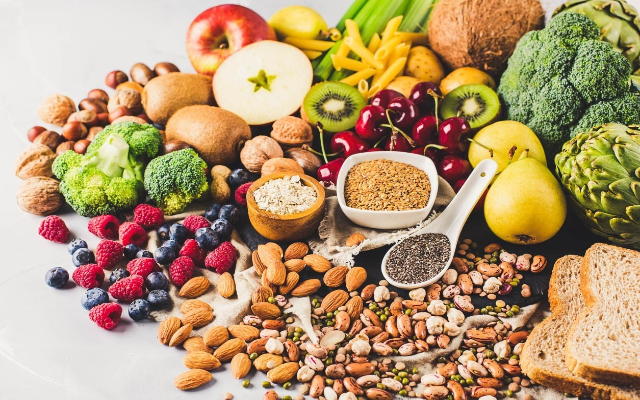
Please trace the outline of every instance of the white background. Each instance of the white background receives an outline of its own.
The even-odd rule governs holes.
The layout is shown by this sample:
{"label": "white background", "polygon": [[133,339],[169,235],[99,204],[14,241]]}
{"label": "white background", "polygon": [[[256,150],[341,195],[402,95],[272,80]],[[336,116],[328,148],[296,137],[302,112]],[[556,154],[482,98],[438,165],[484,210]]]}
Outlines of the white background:
{"label": "white background", "polygon": [[[0,191],[0,399],[112,399],[116,398],[161,399],[220,399],[225,391],[233,392],[237,398],[260,398],[264,391],[259,385],[265,376],[253,377],[254,390],[243,389],[224,367],[214,371],[214,381],[195,392],[182,393],[173,387],[173,378],[186,369],[182,364],[184,350],[162,346],[156,339],[157,324],[153,322],[134,323],[125,315],[116,331],[104,331],[93,324],[80,304],[81,288],[54,290],[44,283],[44,273],[53,266],[62,266],[73,272],[66,246],[45,241],[36,234],[41,218],[23,212],[16,206],[15,193],[20,180],[13,175],[16,157],[29,145],[25,133],[32,125],[40,125],[36,112],[39,102],[50,93],[66,94],[78,102],[94,87],[104,88],[104,78],[109,71],[119,69],[126,71],[136,62],[143,62],[151,66],[160,61],[172,61],[184,72],[194,72],[186,55],[184,40],[189,23],[202,11],[223,1],[177,1],[173,0],[115,1],[75,0],[70,1],[30,0],[0,0],[0,173],[2,177]],[[254,9],[267,18],[279,8],[297,3],[308,5],[321,12],[329,24],[335,24],[351,2],[347,0],[247,0],[234,2]],[[63,215],[74,236],[85,238],[93,249],[98,241],[86,231],[86,219],[75,215]],[[297,392],[278,389],[280,393],[294,396]]]}

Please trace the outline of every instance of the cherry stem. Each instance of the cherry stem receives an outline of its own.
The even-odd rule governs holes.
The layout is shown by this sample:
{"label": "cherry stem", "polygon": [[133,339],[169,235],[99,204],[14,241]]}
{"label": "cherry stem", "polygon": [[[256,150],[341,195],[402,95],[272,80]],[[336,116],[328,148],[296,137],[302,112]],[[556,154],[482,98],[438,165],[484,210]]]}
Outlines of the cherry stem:
{"label": "cherry stem", "polygon": [[382,124],[379,126],[391,128],[394,133],[401,133],[404,137],[409,143],[411,147],[415,148],[416,144],[414,140],[399,128],[393,125],[389,113],[394,111],[393,110],[387,109],[385,112],[389,124]]}
{"label": "cherry stem", "polygon": [[427,156],[426,155],[426,153],[427,149],[432,148],[438,149],[439,150],[443,150],[447,148],[446,146],[443,146],[435,144],[430,144],[426,146],[425,147],[423,151],[423,155]]}
{"label": "cherry stem", "polygon": [[328,164],[328,160],[325,148],[324,141],[324,137],[323,139],[324,134],[323,127],[322,123],[318,121],[316,124],[320,134],[320,139],[322,154],[321,154],[326,164],[327,162]]}
{"label": "cherry stem", "polygon": [[494,152],[491,148],[473,139],[469,138],[467,138],[468,141],[477,145],[485,149],[490,153],[490,157],[493,158]]}
{"label": "cherry stem", "polygon": [[442,96],[439,96],[434,90],[430,89],[426,92],[434,99],[435,107],[436,127],[439,132],[439,117],[438,113],[439,101]]}
{"label": "cherry stem", "polygon": [[388,135],[386,135],[384,136],[375,143],[373,147],[376,148],[385,140],[390,136]]}
{"label": "cherry stem", "polygon": [[[315,150],[306,144],[305,144],[300,147],[304,150],[309,151],[309,152],[318,156],[323,156],[323,154],[322,153]],[[335,157],[339,155],[345,151],[343,149],[342,151],[335,153],[326,154],[327,157]]]}

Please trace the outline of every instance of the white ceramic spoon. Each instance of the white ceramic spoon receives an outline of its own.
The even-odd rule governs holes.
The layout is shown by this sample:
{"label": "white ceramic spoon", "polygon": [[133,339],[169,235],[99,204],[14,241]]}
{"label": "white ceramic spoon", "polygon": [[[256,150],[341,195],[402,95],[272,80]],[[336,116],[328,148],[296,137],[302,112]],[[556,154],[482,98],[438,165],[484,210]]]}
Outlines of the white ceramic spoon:
{"label": "white ceramic spoon", "polygon": [[388,251],[383,259],[381,268],[384,278],[392,285],[402,289],[410,290],[427,286],[439,280],[448,268],[453,258],[461,231],[472,210],[496,174],[498,166],[496,162],[490,159],[485,159],[478,164],[458,193],[444,211],[432,222],[420,230],[411,235],[411,237],[427,233],[441,233],[448,237],[450,244],[450,256],[439,273],[427,281],[410,284],[399,283],[389,276],[386,269],[386,263],[391,252],[400,242],[395,245]]}

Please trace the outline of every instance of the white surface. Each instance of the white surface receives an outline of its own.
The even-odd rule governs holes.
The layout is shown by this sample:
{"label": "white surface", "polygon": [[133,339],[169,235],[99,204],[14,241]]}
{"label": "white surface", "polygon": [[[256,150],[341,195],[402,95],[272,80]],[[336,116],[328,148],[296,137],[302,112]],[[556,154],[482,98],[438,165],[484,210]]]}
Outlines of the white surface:
{"label": "white surface", "polygon": [[[20,180],[13,176],[15,158],[28,144],[25,133],[29,127],[40,124],[36,114],[36,106],[49,93],[64,93],[79,102],[91,88],[104,87],[104,76],[113,69],[127,70],[136,62],[144,62],[151,66],[160,61],[172,61],[185,72],[193,72],[187,58],[184,43],[187,28],[193,18],[205,9],[223,2],[198,0],[183,1],[161,0],[116,1],[56,0],[0,0],[0,127],[4,141],[0,146],[1,195],[2,218],[0,233],[2,248],[2,264],[0,268],[0,399],[204,399],[220,399],[225,391],[233,392],[237,398],[260,398],[264,391],[259,385],[263,376],[253,378],[254,390],[248,391],[223,368],[215,371],[213,382],[194,392],[181,393],[172,386],[173,378],[186,369],[182,364],[183,351],[162,346],[156,340],[157,323],[152,322],[132,323],[126,315],[116,331],[108,332],[95,326],[80,305],[81,288],[55,290],[45,285],[43,276],[52,266],[62,266],[73,271],[65,246],[44,241],[36,233],[41,218],[22,212],[15,203],[15,192]],[[330,24],[337,21],[349,4],[349,0],[247,0],[235,2],[251,7],[267,17],[283,6],[302,3],[319,10]],[[86,219],[75,215],[63,215],[74,236],[86,238],[92,248],[98,242],[86,230]],[[297,393],[278,389],[281,395]]]}

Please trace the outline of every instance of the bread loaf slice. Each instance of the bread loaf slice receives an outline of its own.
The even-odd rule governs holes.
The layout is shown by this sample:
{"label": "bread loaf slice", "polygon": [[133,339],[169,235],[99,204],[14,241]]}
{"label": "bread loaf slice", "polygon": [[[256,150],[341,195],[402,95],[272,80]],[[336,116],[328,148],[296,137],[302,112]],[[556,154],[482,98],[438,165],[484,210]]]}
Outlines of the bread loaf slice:
{"label": "bread loaf slice", "polygon": [[571,326],[567,341],[565,358],[568,368],[576,375],[594,381],[608,384],[631,385],[640,388],[640,285],[638,279],[640,275],[640,252],[605,244],[595,244],[586,253],[580,268],[580,287],[587,307]]}
{"label": "bread loaf slice", "polygon": [[575,375],[570,371],[565,362],[565,348],[570,326],[585,308],[585,304],[580,288],[580,268],[583,257],[575,256],[564,256],[556,262],[551,277],[549,289],[549,303],[553,314],[535,327],[527,339],[520,355],[520,365],[522,369],[532,380],[564,393],[570,393],[577,396],[589,396],[597,400],[613,399],[624,400],[636,399],[640,398],[640,391],[595,383]]}

